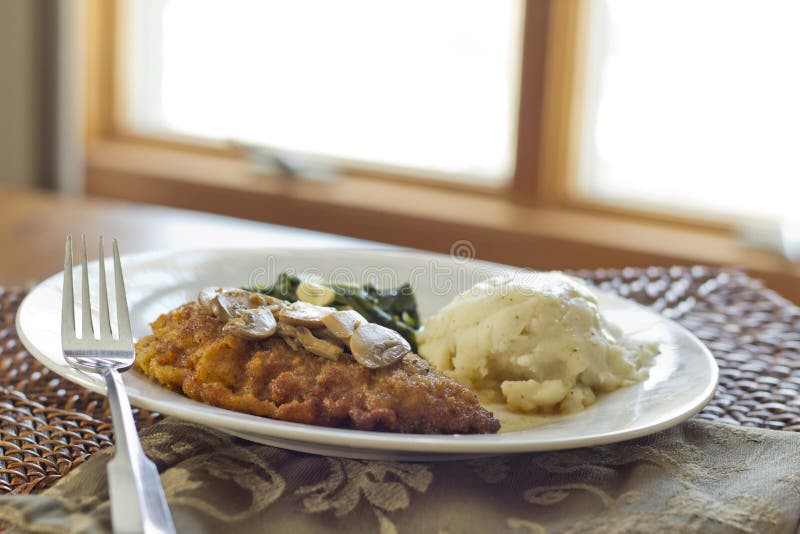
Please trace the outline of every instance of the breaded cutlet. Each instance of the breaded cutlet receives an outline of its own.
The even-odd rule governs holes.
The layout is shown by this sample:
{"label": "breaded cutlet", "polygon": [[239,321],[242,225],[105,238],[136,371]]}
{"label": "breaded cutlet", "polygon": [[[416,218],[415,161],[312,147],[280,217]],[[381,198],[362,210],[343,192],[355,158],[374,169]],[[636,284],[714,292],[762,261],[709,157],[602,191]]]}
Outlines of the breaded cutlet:
{"label": "breaded cutlet", "polygon": [[472,391],[434,368],[419,356],[410,354],[391,367],[369,370],[347,355],[333,361],[290,347],[278,336],[262,340],[246,340],[222,332],[222,324],[209,315],[195,302],[190,302],[156,319],[152,324],[153,334],[140,339],[136,345],[136,368],[160,383],[198,401],[236,411],[287,421],[332,427],[405,433],[444,434],[494,433],[500,429],[500,422],[480,404]]}

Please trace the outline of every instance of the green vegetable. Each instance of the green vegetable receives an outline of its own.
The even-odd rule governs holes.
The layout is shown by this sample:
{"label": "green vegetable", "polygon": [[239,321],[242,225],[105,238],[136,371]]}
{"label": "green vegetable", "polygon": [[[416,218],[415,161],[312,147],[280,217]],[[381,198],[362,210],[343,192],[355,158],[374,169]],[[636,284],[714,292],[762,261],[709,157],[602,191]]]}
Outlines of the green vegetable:
{"label": "green vegetable", "polygon": [[[420,326],[416,300],[411,286],[407,283],[397,288],[388,290],[380,290],[370,283],[360,287],[341,284],[322,284],[334,290],[336,295],[332,306],[340,310],[354,309],[369,321],[397,331],[410,343],[413,351],[417,351],[416,333]],[[293,302],[298,300],[297,289],[301,281],[298,277],[284,272],[279,275],[272,286],[264,287],[247,287],[246,290],[266,294],[273,297]]]}

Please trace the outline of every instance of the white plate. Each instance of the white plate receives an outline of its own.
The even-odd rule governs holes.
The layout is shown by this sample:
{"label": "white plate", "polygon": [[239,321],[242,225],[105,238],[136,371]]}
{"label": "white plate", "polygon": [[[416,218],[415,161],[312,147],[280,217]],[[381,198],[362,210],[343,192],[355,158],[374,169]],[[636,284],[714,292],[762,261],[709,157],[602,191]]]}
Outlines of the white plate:
{"label": "white plate", "polygon": [[[712,355],[696,337],[677,324],[633,302],[597,291],[603,313],[639,338],[660,342],[660,351],[646,381],[599,397],[595,405],[578,414],[553,418],[551,423],[529,430],[491,435],[414,435],[334,429],[284,422],[230,411],[196,402],[159,386],[134,369],[123,376],[133,405],[214,427],[254,441],[314,453],[369,459],[426,460],[454,459],[469,456],[564,449],[614,442],[642,436],[670,427],[698,412],[713,396],[719,371]],[[423,317],[436,312],[456,294],[485,277],[515,270],[501,265],[395,249],[234,250],[172,251],[122,257],[134,336],[140,337],[150,333],[148,323],[161,314],[195,297],[199,289],[210,285],[233,286],[255,283],[270,283],[280,271],[310,272],[341,281],[361,282],[368,279],[387,288],[410,280],[415,289]],[[56,274],[33,289],[20,306],[16,322],[20,337],[31,353],[54,372],[96,392],[105,393],[102,379],[73,369],[64,362],[60,346],[61,274]],[[90,277],[97,280],[97,262],[90,264]],[[93,295],[94,313],[98,299]]]}

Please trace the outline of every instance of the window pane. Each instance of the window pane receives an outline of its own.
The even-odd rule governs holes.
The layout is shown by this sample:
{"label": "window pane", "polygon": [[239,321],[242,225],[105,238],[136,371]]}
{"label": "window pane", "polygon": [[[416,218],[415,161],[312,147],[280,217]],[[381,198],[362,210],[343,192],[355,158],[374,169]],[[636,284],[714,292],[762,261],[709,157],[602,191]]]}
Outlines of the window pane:
{"label": "window pane", "polygon": [[143,133],[186,135],[221,140],[231,139],[262,145],[426,172],[431,171],[486,181],[503,181],[510,176],[514,159],[523,0],[407,0],[399,1],[377,0],[138,0],[129,2],[124,20],[130,25],[127,35],[127,119],[130,126]]}
{"label": "window pane", "polygon": [[584,192],[600,198],[633,202],[640,206],[658,204],[672,210],[777,217],[797,216],[797,203],[800,198],[800,36],[800,3],[795,0],[605,0],[591,3],[593,12],[579,185]]}

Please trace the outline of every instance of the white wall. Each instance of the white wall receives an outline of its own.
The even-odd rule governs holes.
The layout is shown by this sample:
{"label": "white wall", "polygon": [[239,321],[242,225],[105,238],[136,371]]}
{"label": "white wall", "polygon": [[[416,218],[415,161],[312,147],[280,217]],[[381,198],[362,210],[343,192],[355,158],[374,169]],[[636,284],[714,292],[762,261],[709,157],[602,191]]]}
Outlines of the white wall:
{"label": "white wall", "polygon": [[37,147],[39,131],[37,68],[38,61],[36,40],[37,28],[36,16],[39,3],[31,0],[0,0],[0,184],[25,185],[34,185],[40,182]]}

